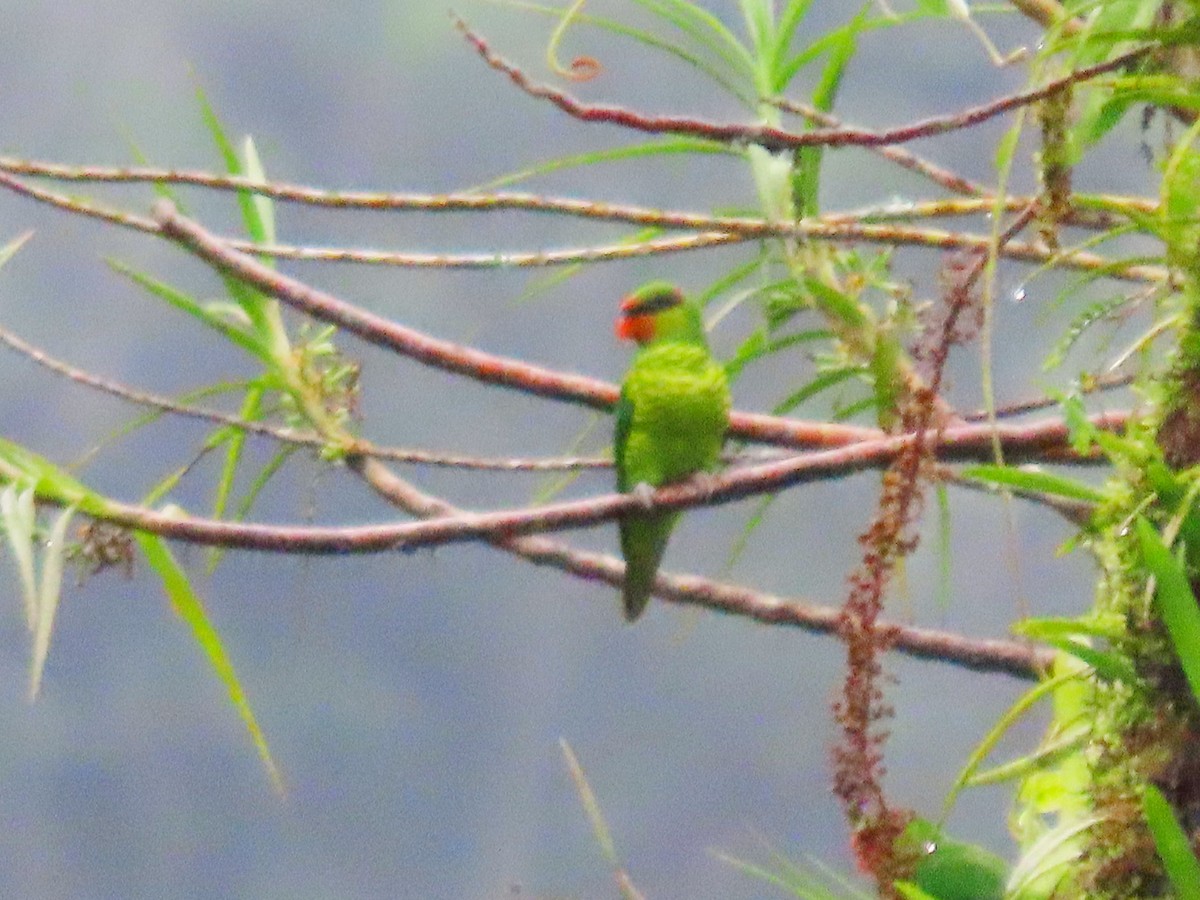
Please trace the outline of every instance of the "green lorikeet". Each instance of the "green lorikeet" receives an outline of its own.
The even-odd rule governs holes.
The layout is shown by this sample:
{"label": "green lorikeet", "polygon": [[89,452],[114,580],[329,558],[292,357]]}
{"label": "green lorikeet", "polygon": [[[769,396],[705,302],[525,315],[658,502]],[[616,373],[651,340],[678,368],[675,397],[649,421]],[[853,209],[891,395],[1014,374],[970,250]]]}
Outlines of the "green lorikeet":
{"label": "green lorikeet", "polygon": [[[639,348],[623,384],[616,412],[614,449],[618,491],[642,491],[687,479],[695,473],[713,469],[718,462],[728,422],[731,399],[725,369],[710,356],[699,308],[685,298],[680,290],[667,282],[650,282],[623,299],[616,325],[617,337],[637,342]],[[644,611],[669,536],[677,520],[678,512],[631,513],[620,520],[620,543],[627,566],[623,598],[625,618],[632,622]]]}

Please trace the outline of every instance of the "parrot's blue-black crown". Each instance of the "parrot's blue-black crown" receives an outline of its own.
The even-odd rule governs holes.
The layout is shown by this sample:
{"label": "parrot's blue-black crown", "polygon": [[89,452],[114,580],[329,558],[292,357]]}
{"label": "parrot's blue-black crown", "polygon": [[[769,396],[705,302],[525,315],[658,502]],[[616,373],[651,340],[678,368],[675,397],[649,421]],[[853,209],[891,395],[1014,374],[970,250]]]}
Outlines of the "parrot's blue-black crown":
{"label": "parrot's blue-black crown", "polygon": [[660,287],[650,290],[643,289],[626,297],[621,304],[621,313],[628,315],[644,315],[658,313],[682,305],[685,301],[683,294],[678,288],[665,284]]}

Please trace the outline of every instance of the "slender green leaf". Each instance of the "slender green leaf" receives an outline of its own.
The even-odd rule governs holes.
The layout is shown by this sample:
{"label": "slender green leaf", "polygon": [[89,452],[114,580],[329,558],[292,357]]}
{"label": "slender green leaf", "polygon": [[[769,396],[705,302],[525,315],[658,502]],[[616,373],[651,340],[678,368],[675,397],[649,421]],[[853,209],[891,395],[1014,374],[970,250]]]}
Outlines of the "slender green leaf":
{"label": "slender green leaf", "polygon": [[831,333],[823,328],[798,332],[774,339],[770,338],[764,330],[755,331],[736,349],[733,356],[724,363],[728,377],[735,380],[749,364],[776,354],[791,347],[809,342],[830,339]]}
{"label": "slender green leaf", "polygon": [[[222,273],[221,277],[228,291],[250,318],[258,335],[265,340],[272,334],[272,324],[268,309],[268,301],[260,292],[236,278]],[[202,89],[198,85],[196,91],[203,119],[222,158],[229,173],[235,175],[245,175],[245,169],[218,118]],[[252,239],[257,243],[262,243],[266,232],[253,199],[255,195],[245,190],[238,190],[238,198],[243,220]]]}
{"label": "slender green leaf", "polygon": [[805,288],[825,315],[834,317],[851,329],[858,330],[865,329],[869,324],[868,316],[864,308],[851,296],[835,289],[816,278],[806,277],[803,282]]}
{"label": "slender green leaf", "polygon": [[782,415],[790,412],[809,399],[826,390],[848,380],[860,377],[866,373],[866,367],[851,365],[821,373],[811,381],[785,398],[773,408],[772,415]]}
{"label": "slender green leaf", "polygon": [[[246,432],[234,429],[224,429],[225,452],[221,471],[215,491],[213,507],[213,518],[223,519],[246,442]],[[251,383],[248,387],[239,414],[240,418],[250,421],[258,420],[261,416],[264,390],[260,383]]]}
{"label": "slender green leaf", "polygon": [[[847,28],[839,29],[840,39],[832,44],[820,79],[812,94],[811,103],[817,110],[828,111],[832,109],[847,65],[856,51],[858,34],[866,20],[869,5],[864,7]],[[793,198],[805,216],[817,215],[820,211],[819,195],[820,171],[824,151],[820,146],[802,147],[795,155],[796,162],[793,177]],[[788,85],[776,83],[772,86],[775,93],[782,93]]]}
{"label": "slender green leaf", "polygon": [[670,138],[653,140],[619,147],[556,158],[496,178],[467,190],[472,191],[491,191],[536,177],[558,171],[609,162],[658,156],[667,156],[683,154],[718,154],[741,158],[742,152],[727,145],[695,138]]}
{"label": "slender green leaf", "polygon": [[1099,817],[1092,816],[1079,820],[1068,820],[1049,830],[1021,855],[1010,876],[1007,887],[1009,896],[1016,898],[1031,898],[1052,897],[1056,886],[1069,876],[1072,866],[1082,853],[1081,835],[1099,822]]}
{"label": "slender green leaf", "polygon": [[23,603],[27,626],[32,632],[37,616],[37,584],[34,547],[34,538],[36,527],[35,490],[29,485],[19,491],[17,483],[9,483],[0,494],[0,516],[21,584]]}
{"label": "slender green leaf", "polygon": [[1031,618],[1025,619],[1013,625],[1012,630],[1019,635],[1039,640],[1052,637],[1059,638],[1075,638],[1084,639],[1095,638],[1108,641],[1116,641],[1125,635],[1125,622],[1120,616],[1109,614],[1100,615],[1091,614],[1082,618],[1051,617]]}
{"label": "slender green leaf", "polygon": [[[704,289],[696,294],[695,301],[701,308],[705,308],[716,298],[729,291],[743,281],[761,270],[768,261],[767,253],[761,252],[749,260],[726,271]],[[747,292],[746,297],[754,293]]]}
{"label": "slender green leaf", "polygon": [[943,819],[947,816],[964,788],[969,784],[977,771],[1011,727],[1019,721],[1036,705],[1068,681],[1080,677],[1079,668],[1070,668],[1065,672],[1044,680],[1023,693],[996,722],[971,752],[946,796],[943,805]]}
{"label": "slender green leaf", "polygon": [[[1074,57],[1069,64],[1072,69],[1082,68],[1102,62],[1125,50],[1126,46],[1107,36],[1133,29],[1143,29],[1151,23],[1160,5],[1156,0],[1107,0],[1096,5],[1093,14],[1088,16],[1081,36],[1076,42]],[[1108,89],[1101,86],[1091,86],[1084,84],[1077,91],[1083,95],[1076,105],[1075,115],[1068,146],[1074,147],[1076,153],[1093,144],[1110,131],[1129,108],[1132,103],[1120,101],[1114,102]]]}
{"label": "slender green leaf", "polygon": [[[146,274],[136,271],[122,262],[110,258],[105,261],[113,270],[129,278],[155,296],[198,320],[247,352],[264,361],[270,361],[269,352],[256,335],[233,324],[225,317],[186,294]],[[238,309],[245,309],[239,305]]]}
{"label": "slender green leaf", "polygon": [[727,555],[723,568],[724,573],[730,571],[744,553],[749,544],[751,536],[765,520],[768,511],[778,497],[778,493],[765,494],[756,501],[754,508],[741,531],[734,541]]}
{"label": "slender green leaf", "polygon": [[592,827],[594,835],[607,861],[615,867],[620,864],[612,836],[599,805],[598,801],[574,752],[564,737],[559,739],[560,748],[584,810]]}
{"label": "slender green leaf", "polygon": [[1071,638],[1052,635],[1046,635],[1039,638],[1043,642],[1077,658],[1093,668],[1098,676],[1107,681],[1116,683],[1137,684],[1140,679],[1131,661],[1119,652],[1100,650],[1080,641]]}
{"label": "slender green leaf", "polygon": [[145,532],[136,532],[135,537],[149,565],[160,578],[163,588],[175,611],[191,629],[193,636],[218,678],[227,689],[232,704],[243,721],[262,763],[275,790],[282,795],[286,793],[282,774],[274,761],[265,738],[216,629],[209,619],[200,598],[193,589],[186,573],[176,560],[163,539]]}
{"label": "slender green leaf", "polygon": [[[513,305],[520,305],[528,302],[551,289],[565,283],[590,268],[584,263],[575,263],[564,266],[532,280],[521,293],[509,302]],[[630,244],[641,243],[658,237],[665,233],[665,229],[658,227],[647,227],[619,240],[618,244]]]}
{"label": "slender green leaf", "polygon": [[746,875],[773,885],[802,900],[870,900],[877,895],[865,891],[831,870],[817,859],[808,859],[800,866],[775,854],[773,860],[777,868],[770,868],[740,859],[719,851],[712,851],[715,857]]}
{"label": "slender green leaf", "polygon": [[1079,481],[1028,467],[1016,467],[987,464],[983,464],[965,468],[961,473],[962,477],[972,480],[1094,503],[1099,503],[1105,498],[1102,491]]}
{"label": "slender green leaf", "polygon": [[1144,517],[1138,517],[1135,527],[1143,558],[1149,571],[1154,575],[1156,583],[1155,598],[1159,610],[1194,696],[1200,701],[1200,611],[1183,564],[1174,557],[1155,528]]}
{"label": "slender green leaf", "polygon": [[1073,756],[1077,757],[1088,745],[1087,735],[1075,734],[1046,742],[1033,752],[973,774],[966,783],[966,787],[978,787],[1020,780],[1024,781],[1033,773],[1045,771],[1060,764],[1066,759]]}
{"label": "slender green leaf", "polygon": [[1153,785],[1146,785],[1142,798],[1144,814],[1160,858],[1179,900],[1200,900],[1200,862],[1193,852],[1191,839],[1180,825],[1170,805],[1159,789]]}
{"label": "slender green leaf", "polygon": [[[196,93],[201,110],[202,117],[218,150],[222,156],[227,172],[232,175],[255,177],[242,162],[233,144],[227,136],[219,119],[202,88],[197,86]],[[252,240],[256,243],[265,243],[268,231],[255,200],[256,194],[245,189],[237,191],[244,224]],[[260,169],[258,177],[262,174]]]}
{"label": "slender green leaf", "polygon": [[34,232],[29,230],[18,236],[2,247],[0,247],[0,267],[3,267],[33,236]]}
{"label": "slender green leaf", "polygon": [[[231,517],[232,521],[243,521],[253,507],[259,496],[273,477],[278,473],[299,448],[295,446],[285,446],[276,451],[252,481]],[[210,555],[207,570],[209,574],[215,571],[228,549],[221,547],[213,547]]]}
{"label": "slender green leaf", "polygon": [[37,698],[49,649],[56,614],[61,596],[63,571],[67,548],[67,531],[75,510],[73,506],[60,513],[51,529],[45,543],[41,561],[42,569],[37,593],[35,618],[32,630],[33,639],[30,672],[29,697],[31,701]]}
{"label": "slender green leaf", "polygon": [[778,92],[782,92],[800,70],[842,41],[846,30],[861,32],[883,28],[890,28],[929,18],[926,13],[919,12],[899,14],[894,17],[880,16],[860,22],[853,21],[849,24],[828,32],[791,57],[783,67],[777,67],[776,81]]}
{"label": "slender green leaf", "polygon": [[1069,352],[1087,330],[1099,322],[1110,320],[1116,312],[1129,303],[1128,296],[1117,296],[1094,302],[1081,311],[1069,324],[1062,335],[1056,342],[1043,364],[1043,371],[1049,371],[1061,365]]}
{"label": "slender green leaf", "polygon": [[844,422],[852,419],[861,413],[869,411],[875,413],[877,402],[875,396],[868,396],[859,400],[843,405],[835,404],[832,419],[836,422]]}
{"label": "slender green leaf", "polygon": [[[251,203],[254,215],[246,220],[247,229],[258,243],[274,244],[276,240],[276,229],[274,200],[270,197],[257,193],[250,193]],[[265,184],[267,180],[263,166],[252,137],[247,134],[243,144],[244,170],[247,177],[256,182]]]}
{"label": "slender green leaf", "polygon": [[747,32],[750,37],[753,55],[761,66],[769,51],[774,45],[774,26],[771,7],[773,0],[739,0]]}
{"label": "slender green leaf", "polygon": [[632,0],[657,16],[671,23],[698,43],[716,54],[737,74],[752,82],[756,68],[754,57],[717,17],[695,4],[682,0]]}
{"label": "slender green leaf", "polygon": [[[836,38],[831,37],[828,57],[820,79],[811,96],[811,104],[821,111],[831,111],[834,107],[846,68],[857,49],[857,39],[868,23],[867,14],[873,4],[866,4],[851,22],[838,30]],[[780,85],[777,89],[782,91],[787,85]]]}
{"label": "slender green leaf", "polygon": [[787,0],[786,6],[780,15],[776,28],[775,43],[772,53],[771,70],[775,78],[776,90],[782,91],[788,83],[779,84],[778,73],[786,65],[787,55],[797,30],[811,7],[813,0]]}
{"label": "slender green leaf", "polygon": [[210,434],[201,448],[186,462],[169,473],[150,488],[142,500],[142,505],[148,507],[157,504],[172,491],[193,468],[204,458],[210,454],[222,444],[228,433],[227,429],[222,428],[215,431]]}

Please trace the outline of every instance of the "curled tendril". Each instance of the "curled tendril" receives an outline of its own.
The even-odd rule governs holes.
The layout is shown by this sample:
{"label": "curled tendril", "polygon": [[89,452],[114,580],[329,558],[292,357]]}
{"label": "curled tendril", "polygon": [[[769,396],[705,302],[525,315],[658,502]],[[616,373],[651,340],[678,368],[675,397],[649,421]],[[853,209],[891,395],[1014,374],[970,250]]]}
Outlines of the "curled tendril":
{"label": "curled tendril", "polygon": [[552,34],[547,47],[547,62],[550,69],[558,76],[576,82],[581,82],[593,79],[603,71],[603,66],[596,58],[583,55],[574,57],[566,67],[558,60],[558,49],[569,25],[577,18],[587,0],[577,0],[570,8],[566,10]]}

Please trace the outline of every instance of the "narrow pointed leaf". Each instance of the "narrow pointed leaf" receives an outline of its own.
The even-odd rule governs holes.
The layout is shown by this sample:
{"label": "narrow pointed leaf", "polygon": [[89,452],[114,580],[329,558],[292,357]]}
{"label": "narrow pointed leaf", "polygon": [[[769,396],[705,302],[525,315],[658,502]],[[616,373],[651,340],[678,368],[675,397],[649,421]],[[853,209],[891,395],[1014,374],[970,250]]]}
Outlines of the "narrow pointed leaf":
{"label": "narrow pointed leaf", "polygon": [[1200,862],[1194,854],[1190,838],[1180,825],[1171,807],[1159,789],[1152,785],[1147,785],[1143,794],[1143,811],[1160,858],[1179,900],[1200,900]]}
{"label": "narrow pointed leaf", "polygon": [[34,232],[30,230],[23,233],[11,241],[0,248],[0,267],[3,267],[33,236]]}
{"label": "narrow pointed leaf", "polygon": [[558,171],[629,159],[686,154],[703,154],[741,157],[741,153],[727,145],[701,139],[684,137],[652,140],[614,148],[555,158],[496,178],[468,189],[472,191],[491,191],[540,176]]}
{"label": "narrow pointed leaf", "polygon": [[[220,476],[216,488],[213,506],[213,518],[220,519],[224,517],[228,502],[231,494],[246,442],[247,433],[239,430],[225,429],[225,452]],[[260,418],[263,393],[261,385],[253,382],[248,388],[239,413],[239,417],[246,420],[253,421]]]}
{"label": "narrow pointed leaf", "polygon": [[37,598],[36,616],[34,621],[29,691],[29,698],[32,702],[38,695],[51,640],[56,613],[61,595],[63,571],[67,547],[67,531],[75,510],[73,506],[60,514],[51,529],[42,554],[42,569]]}
{"label": "narrow pointed leaf", "polygon": [[[252,508],[261,492],[298,449],[294,446],[285,446],[277,451],[258,473],[240,501],[230,520],[234,521],[243,521]],[[225,547],[214,547],[209,558],[208,573],[214,572],[227,551]]]}
{"label": "narrow pointed leaf", "polygon": [[34,558],[33,537],[36,524],[33,488],[27,488],[20,492],[15,484],[9,484],[0,495],[0,515],[21,583],[23,603],[27,626],[32,631],[36,622],[37,592]]}
{"label": "narrow pointed leaf", "polygon": [[698,43],[715,53],[740,75],[748,80],[754,80],[755,61],[752,55],[718,18],[704,9],[686,0],[634,0],[637,4],[674,25]]}
{"label": "narrow pointed leaf", "polygon": [[208,660],[215,674],[228,691],[230,700],[243,722],[274,788],[281,795],[286,793],[283,777],[271,754],[267,743],[217,631],[209,619],[200,598],[194,591],[186,574],[162,539],[146,532],[138,532],[135,537],[148,563],[160,578],[164,591],[176,612],[192,630],[193,637]]}
{"label": "narrow pointed leaf", "polygon": [[1105,497],[1100,490],[1078,481],[1050,473],[1033,469],[987,464],[968,467],[961,474],[965,477],[973,480],[1099,504]]}
{"label": "narrow pointed leaf", "polygon": [[1192,591],[1183,564],[1173,556],[1158,532],[1146,519],[1139,517],[1135,524],[1136,532],[1146,566],[1156,579],[1155,600],[1186,677],[1195,697],[1200,701],[1200,608]]}
{"label": "narrow pointed leaf", "polygon": [[[275,208],[273,198],[257,193],[250,193],[253,215],[248,217],[245,222],[248,231],[257,243],[273,244],[276,240]],[[256,182],[267,183],[266,175],[252,137],[247,135],[243,143],[244,169],[246,176]]]}
{"label": "narrow pointed leaf", "polygon": [[[249,353],[265,361],[269,360],[269,354],[255,334],[242,330],[225,318],[186,294],[144,273],[138,272],[118,260],[108,259],[107,264],[115,271],[129,278],[155,296],[172,306],[190,315]],[[244,305],[236,307],[244,312]]]}

